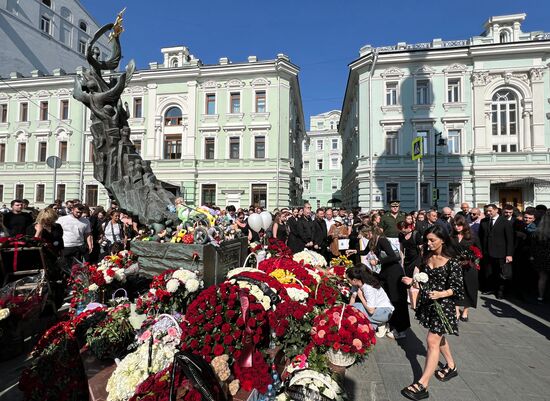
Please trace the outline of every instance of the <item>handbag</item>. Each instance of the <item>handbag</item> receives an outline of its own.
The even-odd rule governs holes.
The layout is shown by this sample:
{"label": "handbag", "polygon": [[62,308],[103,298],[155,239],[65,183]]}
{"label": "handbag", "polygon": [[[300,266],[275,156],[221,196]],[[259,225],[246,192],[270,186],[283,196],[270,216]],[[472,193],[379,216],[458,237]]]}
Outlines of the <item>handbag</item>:
{"label": "handbag", "polygon": [[508,280],[512,279],[513,273],[512,264],[510,263],[504,263],[503,265],[502,263],[501,273],[500,275],[503,280]]}

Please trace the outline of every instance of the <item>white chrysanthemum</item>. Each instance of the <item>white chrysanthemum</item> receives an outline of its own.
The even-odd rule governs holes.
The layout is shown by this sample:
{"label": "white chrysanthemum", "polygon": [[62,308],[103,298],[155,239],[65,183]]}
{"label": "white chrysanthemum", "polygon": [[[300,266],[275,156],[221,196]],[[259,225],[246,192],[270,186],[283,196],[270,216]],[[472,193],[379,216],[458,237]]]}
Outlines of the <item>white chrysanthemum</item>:
{"label": "white chrysanthemum", "polygon": [[194,273],[184,269],[179,269],[172,273],[172,278],[174,278],[179,280],[185,283],[186,281],[194,276]]}
{"label": "white chrysanthemum", "polygon": [[188,292],[192,293],[197,291],[198,290],[200,285],[198,280],[194,279],[189,279],[185,284],[185,286]]}
{"label": "white chrysanthemum", "polygon": [[105,274],[104,277],[106,284],[111,284],[113,281],[113,277],[110,276]]}
{"label": "white chrysanthemum", "polygon": [[227,273],[227,277],[228,279],[234,276],[244,272],[252,272],[256,273],[265,274],[263,271],[255,268],[243,267],[239,267],[241,268],[236,268],[231,270]]}
{"label": "white chrysanthemum", "polygon": [[304,250],[293,255],[293,260],[297,262],[304,262],[305,264],[309,264],[313,266],[326,267],[327,265],[326,259],[320,254],[316,252],[308,250]]}
{"label": "white chrysanthemum", "polygon": [[177,279],[173,279],[175,278],[168,280],[168,282],[166,284],[166,288],[168,292],[173,293],[177,291],[179,287],[180,283],[181,282]]}
{"label": "white chrysanthemum", "polygon": [[289,287],[290,288],[286,288],[287,293],[290,298],[294,301],[297,302],[301,302],[307,299],[309,294],[305,291],[297,288]]}
{"label": "white chrysanthemum", "polygon": [[426,272],[422,272],[414,274],[413,278],[414,280],[415,281],[419,283],[424,283],[428,282],[429,278],[429,277]]}
{"label": "white chrysanthemum", "polygon": [[96,291],[100,288],[99,287],[97,284],[94,283],[92,284],[88,287],[89,291],[95,292]]}
{"label": "white chrysanthemum", "polygon": [[5,319],[10,316],[10,309],[8,308],[2,308],[4,309],[0,309],[0,321]]}
{"label": "white chrysanthemum", "polygon": [[117,269],[116,271],[115,269],[115,274],[114,278],[118,281],[120,282],[124,282],[126,281],[126,277],[125,273],[123,269]]}

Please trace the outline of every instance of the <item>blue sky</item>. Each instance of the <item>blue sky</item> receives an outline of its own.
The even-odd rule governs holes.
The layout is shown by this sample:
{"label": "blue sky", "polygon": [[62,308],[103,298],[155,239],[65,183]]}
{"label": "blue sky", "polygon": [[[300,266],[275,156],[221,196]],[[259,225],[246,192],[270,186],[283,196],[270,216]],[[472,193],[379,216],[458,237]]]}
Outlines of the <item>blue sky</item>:
{"label": "blue sky", "polygon": [[490,16],[525,12],[528,16],[523,24],[523,31],[540,30],[550,32],[550,2],[546,0],[487,0],[483,1],[413,0],[404,1],[354,0],[294,0],[260,1],[246,0],[220,1],[159,0],[155,1],[135,0],[79,0],[101,25],[113,21],[119,11],[127,5],[124,22],[125,32],[122,37],[123,54],[127,60],[135,58],[138,68],[146,68],[151,61],[161,61],[160,48],[185,44],[204,64],[216,64],[220,57],[227,57],[234,62],[244,62],[249,55],[256,55],[260,59],[274,59],[277,53],[286,53],[300,68],[300,81],[306,124],[309,129],[309,116],[341,107],[348,73],[347,64],[357,58],[359,48],[366,44],[376,46],[391,45],[401,41],[409,43],[426,42],[436,37],[445,40],[464,39],[480,34],[484,23]]}

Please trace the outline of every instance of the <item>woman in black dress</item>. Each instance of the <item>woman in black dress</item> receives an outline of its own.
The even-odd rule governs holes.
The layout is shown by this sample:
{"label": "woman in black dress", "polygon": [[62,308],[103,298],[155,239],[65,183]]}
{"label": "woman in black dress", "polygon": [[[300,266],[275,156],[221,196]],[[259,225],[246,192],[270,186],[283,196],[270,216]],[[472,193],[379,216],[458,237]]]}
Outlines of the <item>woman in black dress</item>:
{"label": "woman in black dress", "polygon": [[277,239],[285,243],[285,245],[288,237],[288,233],[286,224],[286,220],[289,214],[288,209],[283,211],[275,214],[273,223],[272,228],[272,236]]}
{"label": "woman in black dress", "polygon": [[[478,271],[471,260],[461,262],[463,270],[464,298],[457,301],[456,312],[457,318],[464,322],[468,322],[469,308],[477,308],[477,302],[479,286],[478,277]],[[452,222],[453,231],[452,238],[457,246],[457,251],[461,252],[467,250],[472,246],[481,248],[478,238],[471,231],[469,224],[467,224],[465,218],[461,215],[457,215]],[[463,307],[462,312],[459,308]]]}
{"label": "woman in black dress", "polygon": [[348,250],[347,255],[357,253],[360,255],[365,255],[371,252],[376,255],[376,259],[371,259],[370,262],[372,266],[380,264],[381,268],[378,278],[382,281],[383,287],[395,309],[388,323],[392,330],[386,334],[391,338],[401,339],[406,337],[406,331],[410,326],[410,319],[408,311],[407,296],[407,286],[401,281],[405,274],[400,263],[401,259],[399,254],[394,251],[388,239],[382,233],[382,229],[375,227],[366,227],[361,232],[369,242],[367,248],[362,251],[352,250]]}
{"label": "woman in black dress", "polygon": [[[459,374],[445,334],[458,334],[458,326],[455,311],[456,300],[461,298],[463,294],[463,286],[462,269],[458,261],[455,257],[452,241],[445,228],[436,225],[427,229],[424,235],[425,248],[420,272],[428,275],[428,281],[422,284],[414,283],[421,289],[416,314],[421,325],[428,328],[427,343],[427,354],[423,374],[418,381],[402,389],[402,395],[412,400],[419,400],[429,397],[428,389],[429,381],[434,373],[436,378],[441,381],[447,381]],[[436,371],[441,353],[447,362],[443,368]],[[435,301],[440,305],[443,313],[443,320],[437,312]],[[404,277],[403,282],[408,285],[414,284],[412,278]],[[444,320],[449,324],[444,324]]]}

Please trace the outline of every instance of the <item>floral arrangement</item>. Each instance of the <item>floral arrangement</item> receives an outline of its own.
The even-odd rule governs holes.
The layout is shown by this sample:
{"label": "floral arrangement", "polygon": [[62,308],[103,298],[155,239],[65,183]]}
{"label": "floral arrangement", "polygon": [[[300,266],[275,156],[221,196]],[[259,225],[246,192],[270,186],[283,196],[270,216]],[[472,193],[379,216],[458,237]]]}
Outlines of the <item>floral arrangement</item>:
{"label": "floral arrangement", "polygon": [[335,306],[326,310],[315,317],[311,334],[311,339],[315,345],[325,350],[331,349],[349,354],[354,354],[358,356],[365,356],[376,342],[375,333],[367,317],[361,312],[352,306],[343,304],[343,306]]}
{"label": "floral arrangement", "polygon": [[129,321],[130,311],[130,304],[127,303],[108,309],[106,318],[100,322],[95,326],[88,329],[86,335],[86,344],[94,355],[99,359],[116,358],[120,358],[126,355],[128,347],[134,342],[134,330]]}
{"label": "floral arrangement", "polygon": [[345,277],[345,273],[347,269],[353,266],[353,262],[344,255],[340,255],[342,256],[336,257],[331,259],[330,263],[330,267],[327,273],[333,274],[339,277]]}
{"label": "floral arrangement", "polygon": [[4,320],[11,316],[12,319],[21,320],[29,319],[39,314],[42,310],[48,294],[47,288],[47,284],[44,277],[44,273],[39,274],[41,275],[25,277],[10,283],[0,289],[0,310],[4,310],[0,315],[0,320]]}
{"label": "floral arrangement", "polygon": [[233,364],[233,370],[236,378],[239,382],[241,388],[246,391],[251,391],[256,388],[262,394],[266,393],[268,389],[268,385],[272,384],[272,378],[270,374],[270,368],[263,355],[259,350],[255,350],[252,356],[252,362],[250,367],[242,366],[238,363]]}
{"label": "floral arrangement", "polygon": [[463,268],[469,268],[473,267],[477,270],[480,270],[480,260],[482,259],[483,255],[481,251],[477,246],[471,245],[470,247],[461,251],[459,255],[459,260]]}
{"label": "floral arrangement", "polygon": [[316,252],[309,250],[304,250],[293,255],[293,260],[297,262],[301,262],[305,264],[317,267],[321,267],[323,268],[327,266],[327,263],[324,257],[320,254]]}
{"label": "floral arrangement", "polygon": [[152,281],[148,292],[137,299],[136,304],[136,313],[148,313],[153,310],[158,313],[185,312],[186,308],[191,296],[196,293],[204,285],[197,272],[181,268],[176,270],[168,270],[159,275],[155,276]]}
{"label": "floral arrangement", "polygon": [[[287,391],[290,395],[284,394],[277,398],[277,401],[281,401],[297,399],[309,399],[307,398],[317,399],[316,395],[320,394],[331,400],[338,401],[345,401],[345,394],[343,389],[328,374],[324,374],[307,368],[296,373],[290,379]],[[292,396],[297,393],[297,398]]]}
{"label": "floral arrangement", "polygon": [[284,286],[280,284],[277,280],[264,272],[256,269],[248,269],[248,271],[243,270],[243,268],[239,268],[240,272],[235,274],[233,271],[228,272],[228,281],[232,284],[239,286],[239,288],[244,288],[248,289],[250,294],[254,296],[259,303],[263,306],[266,311],[276,307],[275,304],[279,303],[282,299],[284,301],[290,299]]}
{"label": "floral arrangement", "polygon": [[[270,275],[276,270],[280,270],[290,277],[288,273],[292,274],[292,280],[299,282],[304,289],[306,287],[313,291],[317,287],[318,282],[317,278],[307,269],[300,263],[289,258],[281,257],[283,258],[273,257],[262,261],[257,268],[263,271]],[[275,277],[279,276],[276,272]]]}
{"label": "floral arrangement", "polygon": [[162,314],[157,321],[150,327],[145,330],[138,338],[138,348],[120,361],[107,383],[106,389],[108,393],[107,401],[127,401],[133,396],[138,385],[144,381],[152,374],[158,373],[169,366],[172,362],[174,356],[178,349],[181,333],[179,326],[172,326],[172,318]]}
{"label": "floral arrangement", "polygon": [[292,258],[292,252],[290,248],[282,241],[278,239],[274,238],[269,238],[267,242],[267,246],[266,250],[270,255],[271,257],[286,258]]}
{"label": "floral arrangement", "polygon": [[193,244],[194,242],[194,234],[189,232],[186,231],[188,230],[181,229],[183,230],[179,230],[171,239],[170,242],[173,243]]}
{"label": "floral arrangement", "polygon": [[276,339],[276,343],[281,346],[285,356],[291,359],[302,353],[310,341],[309,334],[312,328],[312,322],[314,315],[312,305],[304,304],[297,302],[282,302],[277,308],[269,317],[269,321]]}

